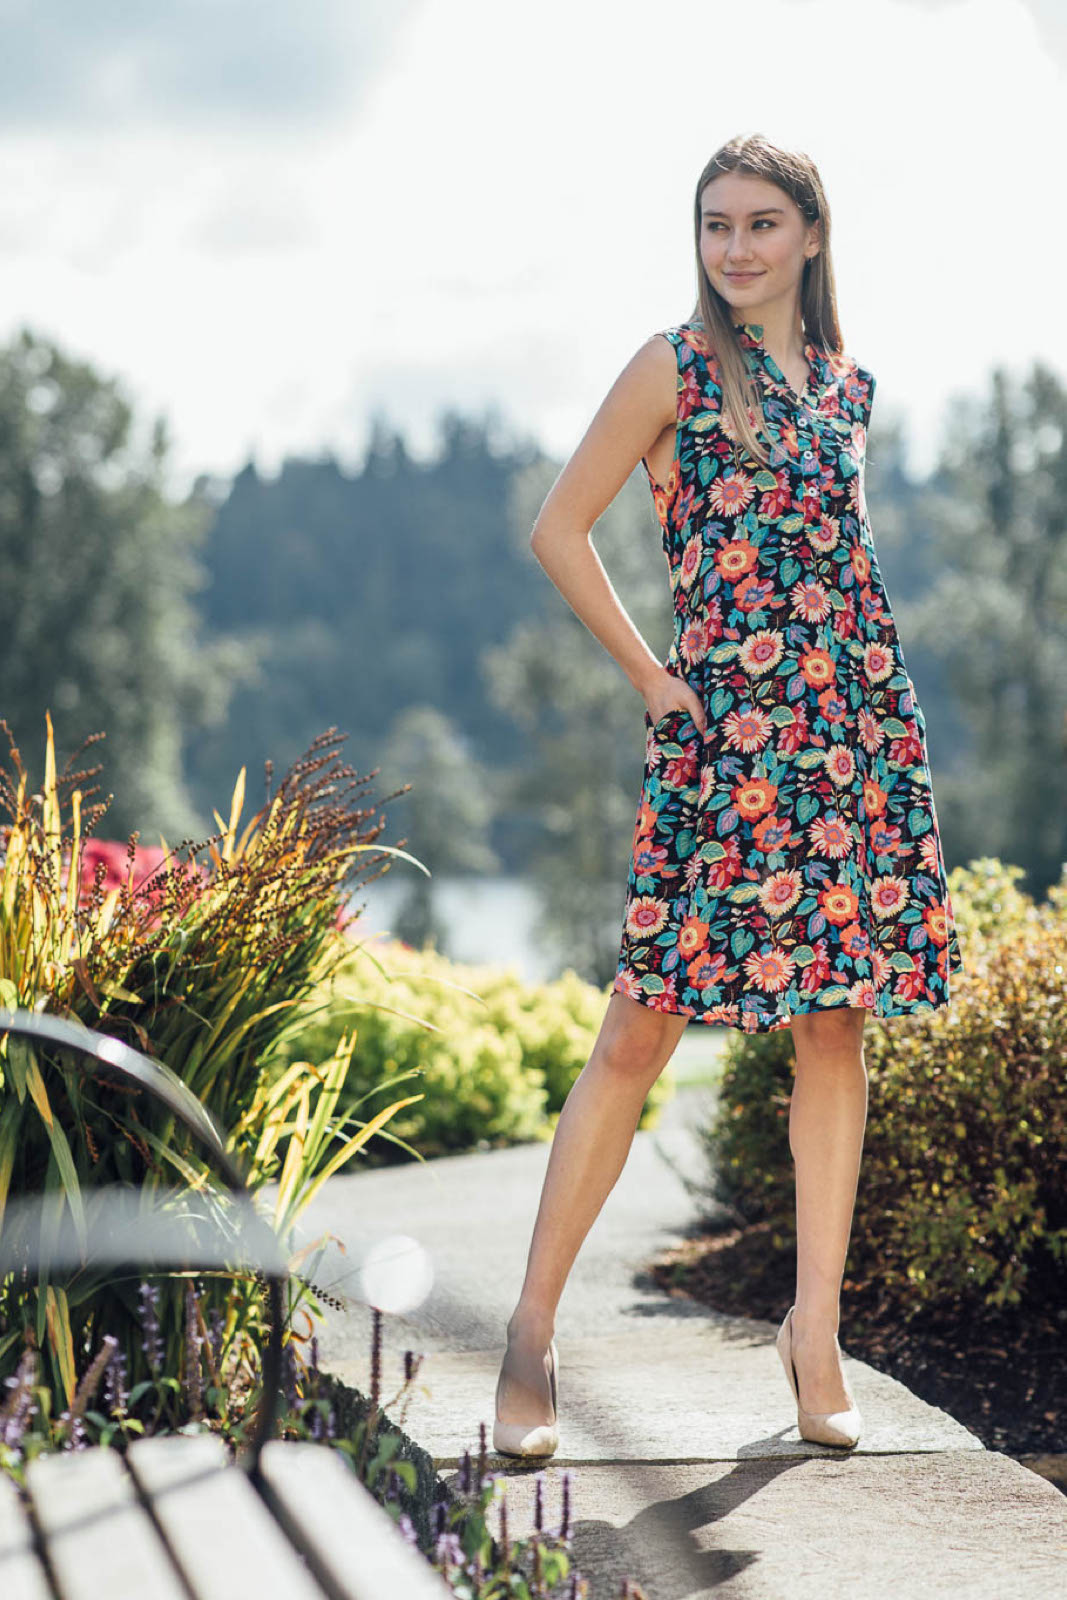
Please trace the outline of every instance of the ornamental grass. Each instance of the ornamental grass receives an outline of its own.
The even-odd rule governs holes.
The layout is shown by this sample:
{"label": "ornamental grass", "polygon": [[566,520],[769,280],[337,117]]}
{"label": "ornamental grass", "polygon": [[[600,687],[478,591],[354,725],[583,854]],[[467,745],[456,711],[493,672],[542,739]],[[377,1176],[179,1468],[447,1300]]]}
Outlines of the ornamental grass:
{"label": "ornamental grass", "polygon": [[[268,1214],[280,1239],[288,1245],[296,1218],[326,1179],[352,1159],[409,1099],[385,1105],[366,1121],[338,1105],[357,1037],[346,1031],[326,1061],[280,1061],[277,1053],[290,1028],[303,1025],[315,991],[349,950],[343,907],[355,881],[377,875],[406,852],[379,842],[385,819],[365,797],[370,780],[339,761],[336,729],[320,735],[272,793],[269,761],[264,804],[244,823],[245,769],[238,776],[227,819],[203,842],[184,841],[145,863],[131,834],[121,879],[93,836],[111,800],[94,801],[96,767],[84,770],[57,771],[51,718],[47,716],[44,779],[35,789],[5,721],[11,760],[0,768],[0,809],[9,819],[0,832],[0,1006],[64,1016],[131,1045],[177,1074],[214,1118],[254,1193],[275,1180]],[[165,1204],[176,1188],[225,1223],[225,1197],[190,1134],[142,1089],[115,1083],[70,1052],[8,1033],[0,1037],[0,1227],[10,1197],[43,1196],[45,1231],[68,1213],[86,1241],[85,1261],[77,1272],[48,1271],[46,1236],[38,1238],[46,1264],[0,1279],[0,1380],[15,1378],[28,1346],[40,1353],[39,1396],[54,1417],[74,1407],[79,1382],[106,1349],[128,1395],[139,1394],[156,1424],[181,1421],[210,1394],[216,1415],[230,1415],[235,1394],[252,1404],[266,1321],[263,1283],[250,1271],[154,1274],[145,1304],[141,1269],[124,1273],[92,1262],[95,1189],[117,1184],[135,1188],[147,1210]],[[294,1350],[307,1340],[320,1305],[306,1277],[291,1284],[287,1337]],[[144,1331],[146,1311],[155,1329],[150,1341]]]}

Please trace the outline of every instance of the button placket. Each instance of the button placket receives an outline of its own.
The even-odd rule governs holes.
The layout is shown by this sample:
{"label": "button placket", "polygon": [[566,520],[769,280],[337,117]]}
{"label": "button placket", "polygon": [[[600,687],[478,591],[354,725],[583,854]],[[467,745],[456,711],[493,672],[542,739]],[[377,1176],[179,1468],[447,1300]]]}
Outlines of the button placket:
{"label": "button placket", "polygon": [[[823,462],[818,433],[817,410],[828,377],[823,360],[812,341],[808,341],[805,347],[811,375],[798,395],[762,342],[762,325],[747,323],[743,325],[743,338],[753,358],[756,376],[781,407],[783,418],[793,425],[796,433],[797,451],[795,458],[783,441],[777,429],[771,427],[771,469],[793,462],[799,478],[805,518],[821,519],[828,509],[826,488],[822,482]],[[812,492],[815,479],[819,479],[817,496]]]}

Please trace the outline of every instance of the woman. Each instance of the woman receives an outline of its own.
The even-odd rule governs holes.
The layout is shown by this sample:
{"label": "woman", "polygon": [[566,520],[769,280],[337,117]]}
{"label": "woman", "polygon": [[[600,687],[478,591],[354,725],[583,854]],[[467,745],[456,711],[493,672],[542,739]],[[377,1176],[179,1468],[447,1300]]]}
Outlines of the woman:
{"label": "woman", "polygon": [[[755,136],[728,142],[699,175],[695,205],[698,300],[688,323],[649,337],[619,376],[541,508],[530,542],[543,568],[645,700],[646,749],[617,974],[596,1047],[568,1096],[555,1133],[525,1275],[498,1381],[494,1448],[508,1455],[549,1456],[557,1449],[555,1310],[578,1249],[624,1165],[646,1095],[691,1019],[752,1032],[791,1028],[796,1065],[788,1134],[796,1171],[797,1292],[776,1339],[805,1439],[853,1447],[862,1422],[840,1364],[838,1307],[868,1109],[863,1030],[867,1015],[900,1016],[949,1003],[951,973],[962,967],[931,788],[923,717],[908,674],[873,544],[863,489],[866,436],[876,380],[842,350],[830,253],[830,213],[814,163]],[[674,600],[675,632],[666,663],[659,663],[619,605],[588,532],[641,460],[661,523]]]}

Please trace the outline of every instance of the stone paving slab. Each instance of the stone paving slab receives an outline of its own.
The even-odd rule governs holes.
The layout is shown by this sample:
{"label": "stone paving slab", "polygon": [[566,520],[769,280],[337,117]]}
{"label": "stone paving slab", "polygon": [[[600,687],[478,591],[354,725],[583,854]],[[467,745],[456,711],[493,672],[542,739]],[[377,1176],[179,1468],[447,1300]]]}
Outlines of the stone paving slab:
{"label": "stone paving slab", "polygon": [[[848,1307],[845,1303],[840,1337],[848,1375],[866,1424],[857,1451],[847,1453],[799,1440],[794,1402],[773,1344],[777,1324],[731,1317],[663,1291],[645,1270],[647,1261],[697,1227],[708,1203],[696,1124],[708,1111],[705,1092],[680,1095],[658,1129],[639,1132],[626,1167],[583,1245],[557,1314],[561,1450],[543,1467],[490,1453],[490,1470],[501,1473],[513,1534],[532,1528],[533,1477],[544,1471],[550,1522],[558,1517],[560,1473],[572,1469],[577,1564],[592,1581],[592,1600],[617,1600],[624,1576],[640,1580],[648,1600],[812,1600],[852,1594],[867,1600],[1052,1600],[1067,1595],[1067,1498],[1048,1481],[982,1443],[957,1421],[848,1354]],[[480,1421],[490,1438],[495,1384],[548,1154],[547,1146],[529,1145],[344,1176],[328,1184],[305,1220],[305,1237],[326,1228],[338,1238],[324,1269],[339,1294],[355,1294],[363,1248],[387,1235],[410,1234],[429,1250],[434,1266],[433,1292],[411,1312],[385,1316],[383,1328],[383,1398],[399,1388],[405,1348],[424,1354],[416,1392],[400,1422],[432,1454],[444,1476],[453,1478],[464,1449],[476,1450]],[[320,1341],[324,1366],[366,1390],[372,1313],[354,1297],[346,1312],[331,1312]]]}
{"label": "stone paving slab", "polygon": [[[796,1408],[773,1343],[776,1327],[761,1321],[720,1317],[701,1322],[655,1325],[646,1320],[600,1338],[557,1338],[559,1366],[560,1447],[554,1459],[557,1464],[642,1461],[685,1462],[820,1455],[834,1459],[840,1452],[801,1439],[796,1429]],[[488,1351],[429,1351],[420,1369],[419,1388],[408,1410],[406,1427],[441,1465],[458,1463],[465,1448],[477,1449],[479,1421],[485,1420],[490,1441],[496,1380],[504,1345]],[[920,1400],[903,1385],[846,1354],[843,1363],[866,1425],[857,1450],[867,1454],[983,1449],[982,1442],[948,1414]],[[367,1386],[365,1362],[334,1362],[336,1374],[359,1387]]]}
{"label": "stone paving slab", "polygon": [[[592,1600],[616,1600],[624,1577],[636,1578],[652,1600],[822,1600],[848,1594],[867,1600],[1051,1600],[1067,1592],[1067,1499],[1042,1479],[996,1451],[949,1451],[903,1457],[852,1454],[832,1460],[807,1458],[689,1464],[622,1463],[582,1467],[575,1475],[570,1498],[574,1556],[580,1570],[592,1579]],[[525,1537],[533,1530],[534,1469],[518,1467],[496,1488],[507,1496],[509,1535]],[[545,1525],[559,1527],[562,1465],[544,1465]],[[490,1527],[498,1533],[498,1511],[490,1510]]]}

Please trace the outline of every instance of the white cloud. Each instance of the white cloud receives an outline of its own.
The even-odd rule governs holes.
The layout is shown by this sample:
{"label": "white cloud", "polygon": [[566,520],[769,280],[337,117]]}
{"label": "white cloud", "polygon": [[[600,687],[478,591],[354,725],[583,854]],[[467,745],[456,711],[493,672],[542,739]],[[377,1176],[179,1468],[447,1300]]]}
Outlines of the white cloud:
{"label": "white cloud", "polygon": [[0,140],[8,183],[0,230],[6,261],[5,326],[26,322],[124,376],[142,407],[169,415],[180,475],[236,469],[252,444],[268,470],[290,452],[360,454],[372,409],[381,409],[425,450],[440,407],[493,405],[561,456],[573,447],[616,373],[647,334],[687,315],[693,298],[692,187],[708,155],[733,132],[755,129],[809,151],[821,169],[832,206],[834,257],[846,345],[879,376],[878,408],[906,414],[919,466],[927,464],[951,395],[983,385],[995,362],[1020,367],[1034,355],[1067,369],[1067,315],[1057,289],[1067,227],[1058,204],[1052,157],[1064,147],[1064,78],[1024,0],[954,0],[935,6],[876,0],[751,0],[743,13],[667,0],[654,15],[643,3],[548,0],[524,12],[486,0],[427,0],[401,20],[378,72],[318,124],[249,119],[224,126],[143,122],[136,137],[53,128]]}
{"label": "white cloud", "polygon": [[391,34],[416,0],[318,0],[306,7],[289,0],[167,0],[122,0],[121,4],[86,6],[83,0],[1,0],[4,50],[0,57],[0,125],[10,128],[133,129],[147,122],[178,127],[300,122],[316,125],[369,84],[387,56]]}

